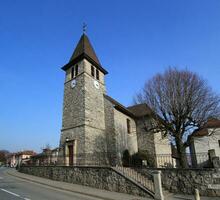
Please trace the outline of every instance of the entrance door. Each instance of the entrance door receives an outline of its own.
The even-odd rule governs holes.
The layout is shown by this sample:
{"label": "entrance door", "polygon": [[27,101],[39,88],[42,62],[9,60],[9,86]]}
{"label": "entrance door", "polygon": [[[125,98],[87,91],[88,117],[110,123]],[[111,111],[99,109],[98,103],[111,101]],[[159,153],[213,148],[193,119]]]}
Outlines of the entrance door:
{"label": "entrance door", "polygon": [[69,155],[69,165],[72,166],[73,164],[73,145],[68,145]]}

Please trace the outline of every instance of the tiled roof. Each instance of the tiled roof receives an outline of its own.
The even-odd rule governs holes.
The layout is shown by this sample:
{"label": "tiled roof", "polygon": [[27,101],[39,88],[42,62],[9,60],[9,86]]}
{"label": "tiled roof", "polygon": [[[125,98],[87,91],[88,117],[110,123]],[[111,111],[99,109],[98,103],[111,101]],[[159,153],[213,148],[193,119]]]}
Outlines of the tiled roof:
{"label": "tiled roof", "polygon": [[70,59],[69,63],[62,67],[63,70],[65,70],[72,66],[72,65],[76,63],[82,59],[85,58],[89,61],[101,71],[105,74],[109,73],[102,67],[102,66],[91,44],[87,35],[83,34],[80,39]]}
{"label": "tiled roof", "polygon": [[208,129],[215,128],[213,129],[218,128],[220,128],[220,121],[219,119],[211,118],[213,119],[209,119],[205,125],[204,123],[204,126],[200,129],[197,130],[193,132],[192,136],[199,137],[204,136],[208,136],[209,134]]}
{"label": "tiled roof", "polygon": [[90,42],[88,37],[84,34],[83,34],[80,39],[70,59],[70,61],[74,60],[75,59],[79,56],[84,53],[86,54],[98,64],[101,65],[97,56],[96,55],[96,54]]}
{"label": "tiled roof", "polygon": [[215,118],[211,118],[213,119],[209,119],[208,122],[203,126],[206,128],[220,128],[220,120]]}
{"label": "tiled roof", "polygon": [[147,104],[138,104],[133,106],[127,107],[127,108],[111,97],[107,95],[104,95],[105,98],[109,100],[113,105],[114,103],[114,107],[119,110],[125,114],[126,114],[131,117],[136,118],[142,117],[148,115],[149,115],[153,112],[152,111]]}
{"label": "tiled roof", "polygon": [[131,106],[126,108],[131,112],[137,117],[141,117],[152,114],[152,110],[150,108],[147,104],[136,104],[138,105]]}
{"label": "tiled roof", "polygon": [[35,152],[30,150],[25,150],[27,151],[21,151],[16,153],[16,155],[36,155],[36,153]]}
{"label": "tiled roof", "polygon": [[204,129],[200,129],[193,132],[193,136],[196,136],[194,137],[199,136],[197,137],[203,136],[207,136],[208,134],[208,129],[206,128],[202,128]]}

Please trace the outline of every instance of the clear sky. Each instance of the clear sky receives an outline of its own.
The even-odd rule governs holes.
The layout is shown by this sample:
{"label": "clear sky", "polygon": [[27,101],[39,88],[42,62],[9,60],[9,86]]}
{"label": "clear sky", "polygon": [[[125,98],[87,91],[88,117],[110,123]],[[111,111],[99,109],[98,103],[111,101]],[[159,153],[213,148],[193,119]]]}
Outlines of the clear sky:
{"label": "clear sky", "polygon": [[15,151],[27,149],[33,149],[39,152],[48,142],[53,148],[59,145],[62,114],[64,72],[60,69],[69,59],[82,33],[82,23],[86,22],[88,26],[87,34],[102,64],[109,72],[106,78],[107,92],[111,96],[127,106],[131,104],[134,94],[141,89],[145,81],[149,79],[158,72],[162,72],[169,66],[175,66],[179,68],[185,68],[198,73],[207,80],[210,85],[216,92],[220,93],[220,0],[127,0],[92,1],[56,0],[9,0],[0,2],[0,135],[0,149]]}

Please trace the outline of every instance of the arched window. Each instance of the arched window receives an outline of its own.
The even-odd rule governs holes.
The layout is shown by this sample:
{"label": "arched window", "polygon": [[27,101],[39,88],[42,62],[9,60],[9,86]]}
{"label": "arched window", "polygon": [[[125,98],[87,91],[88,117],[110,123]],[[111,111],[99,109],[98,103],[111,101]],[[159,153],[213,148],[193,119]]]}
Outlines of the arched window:
{"label": "arched window", "polygon": [[72,79],[76,77],[78,74],[78,65],[76,65],[72,67],[71,72],[71,77]]}
{"label": "arched window", "polygon": [[131,119],[127,119],[127,133],[131,133],[130,120]]}
{"label": "arched window", "polygon": [[76,65],[75,68],[75,76],[79,75],[78,74],[78,65]]}
{"label": "arched window", "polygon": [[74,73],[75,69],[74,71],[74,65],[71,70],[71,76],[72,80],[74,77]]}
{"label": "arched window", "polygon": [[96,79],[99,80],[99,71],[100,70],[96,69]]}
{"label": "arched window", "polygon": [[95,75],[95,71],[94,66],[91,65],[91,74],[94,78]]}

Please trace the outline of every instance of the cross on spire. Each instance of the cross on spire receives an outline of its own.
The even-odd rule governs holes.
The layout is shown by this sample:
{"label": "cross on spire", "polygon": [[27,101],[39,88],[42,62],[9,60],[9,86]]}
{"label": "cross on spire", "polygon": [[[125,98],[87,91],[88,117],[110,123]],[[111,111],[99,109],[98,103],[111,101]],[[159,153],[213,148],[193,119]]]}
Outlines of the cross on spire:
{"label": "cross on spire", "polygon": [[87,28],[87,24],[85,23],[83,23],[83,32],[85,35]]}

